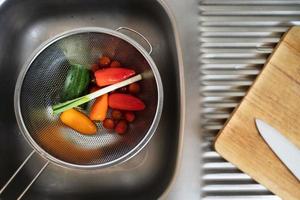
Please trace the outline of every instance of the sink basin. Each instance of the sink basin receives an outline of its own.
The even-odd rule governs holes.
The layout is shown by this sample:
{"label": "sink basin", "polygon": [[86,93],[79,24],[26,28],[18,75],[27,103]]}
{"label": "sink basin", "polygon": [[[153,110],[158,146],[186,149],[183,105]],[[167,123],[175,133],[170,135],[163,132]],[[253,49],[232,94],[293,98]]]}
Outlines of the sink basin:
{"label": "sink basin", "polygon": [[[23,65],[37,47],[42,43],[52,37],[65,31],[76,28],[94,26],[115,29],[121,26],[129,27],[142,33],[151,43],[153,47],[152,57],[156,64],[161,75],[164,89],[164,104],[162,116],[158,129],[149,144],[138,154],[133,158],[121,164],[109,168],[93,170],[78,170],[63,168],[53,164],[49,165],[27,192],[22,199],[62,199],[66,200],[93,199],[114,199],[118,198],[127,199],[156,199],[164,193],[173,181],[174,176],[178,163],[182,132],[182,124],[183,118],[180,114],[183,110],[181,102],[183,98],[181,87],[182,79],[179,48],[176,37],[177,33],[167,7],[160,1],[145,0],[141,1],[137,0],[68,0],[64,1],[56,0],[47,0],[43,1],[31,0],[24,1],[18,0],[0,1],[0,87],[2,96],[0,103],[0,185],[1,188],[9,178],[32,150],[19,131],[14,114],[13,98],[16,79]],[[19,195],[45,162],[46,161],[36,153],[20,172],[16,178],[1,196],[1,200],[14,199]],[[138,42],[147,47],[136,35],[129,35]]]}

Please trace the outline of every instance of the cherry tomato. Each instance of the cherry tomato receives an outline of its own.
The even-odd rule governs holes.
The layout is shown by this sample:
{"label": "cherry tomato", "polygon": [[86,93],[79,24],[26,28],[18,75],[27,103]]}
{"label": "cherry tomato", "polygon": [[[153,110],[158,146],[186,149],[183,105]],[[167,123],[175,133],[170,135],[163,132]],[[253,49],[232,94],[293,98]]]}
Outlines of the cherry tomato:
{"label": "cherry tomato", "polygon": [[112,110],[112,111],[111,115],[114,120],[118,120],[122,119],[122,112],[118,110]]}
{"label": "cherry tomato", "polygon": [[121,66],[120,62],[116,61],[112,61],[110,65],[110,67],[121,67]]}
{"label": "cherry tomato", "polygon": [[126,112],[125,115],[125,119],[129,122],[133,122],[135,119],[135,114],[132,112]]}
{"label": "cherry tomato", "polygon": [[121,135],[125,133],[127,131],[128,125],[126,121],[127,120],[120,120],[117,124],[115,128],[115,132],[116,132]]}
{"label": "cherry tomato", "polygon": [[115,125],[114,121],[112,119],[108,118],[107,118],[103,121],[103,125],[106,129],[110,129],[110,130],[114,129]]}
{"label": "cherry tomato", "polygon": [[137,83],[133,83],[128,86],[128,91],[133,94],[136,94],[140,92],[140,85]]}
{"label": "cherry tomato", "polygon": [[100,67],[105,67],[109,66],[110,62],[111,62],[110,58],[106,56],[103,56],[99,58],[99,63]]}

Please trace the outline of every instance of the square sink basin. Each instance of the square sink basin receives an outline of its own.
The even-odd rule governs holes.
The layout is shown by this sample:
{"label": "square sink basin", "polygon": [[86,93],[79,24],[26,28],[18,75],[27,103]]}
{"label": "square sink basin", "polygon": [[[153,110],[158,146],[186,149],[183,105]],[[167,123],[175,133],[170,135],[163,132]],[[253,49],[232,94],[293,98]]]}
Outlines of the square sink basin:
{"label": "square sink basin", "polygon": [[[64,0],[46,0],[42,1],[32,0],[7,0],[0,2],[0,86],[1,96],[0,105],[0,188],[4,185],[32,150],[21,134],[17,125],[14,112],[14,89],[17,77],[24,64],[32,54],[37,47],[47,40],[62,32],[81,27],[102,27],[112,29],[120,27],[129,27],[141,33],[149,40],[153,47],[151,55],[157,66],[161,76],[164,90],[164,96],[163,111],[159,126],[149,144],[133,158],[121,164],[108,168],[92,170],[83,170],[63,168],[54,164],[50,164],[22,198],[31,200],[40,199],[46,200],[58,199],[71,200],[90,199],[156,199],[165,193],[172,182],[177,167],[181,141],[182,111],[181,103],[183,98],[180,82],[181,73],[180,54],[177,38],[177,31],[167,6],[160,1],[146,0]],[[0,200],[16,199],[34,177],[46,161],[36,152],[13,181],[0,196]],[[128,35],[146,48],[141,39],[134,35]]]}

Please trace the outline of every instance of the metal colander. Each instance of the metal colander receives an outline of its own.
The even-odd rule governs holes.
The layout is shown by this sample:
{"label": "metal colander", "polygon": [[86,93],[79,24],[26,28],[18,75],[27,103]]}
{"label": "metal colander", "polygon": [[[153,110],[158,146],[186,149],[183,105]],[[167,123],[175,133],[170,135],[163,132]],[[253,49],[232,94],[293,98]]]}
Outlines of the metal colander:
{"label": "metal colander", "polygon": [[[67,32],[47,42],[40,48],[36,51],[34,56],[25,66],[21,72],[16,85],[15,94],[15,110],[18,124],[22,133],[36,151],[48,160],[65,167],[86,168],[96,168],[114,165],[126,160],[134,155],[142,149],[154,133],[159,121],[162,109],[162,101],[163,95],[161,79],[155,64],[148,53],[135,41],[120,32],[101,28],[83,28]],[[117,134],[102,127],[101,123],[97,123],[98,131],[96,135],[90,136],[83,135],[62,124],[59,119],[59,115],[53,115],[51,106],[60,102],[60,95],[62,91],[67,73],[70,67],[70,63],[82,64],[87,67],[96,62],[100,55],[105,55],[120,62],[124,67],[128,67],[135,70],[137,74],[142,74],[143,79],[140,83],[142,90],[139,96],[145,103],[146,109],[136,113],[136,119],[133,123],[129,124],[128,131],[122,136]],[[87,106],[86,110],[89,111],[92,101]]]}

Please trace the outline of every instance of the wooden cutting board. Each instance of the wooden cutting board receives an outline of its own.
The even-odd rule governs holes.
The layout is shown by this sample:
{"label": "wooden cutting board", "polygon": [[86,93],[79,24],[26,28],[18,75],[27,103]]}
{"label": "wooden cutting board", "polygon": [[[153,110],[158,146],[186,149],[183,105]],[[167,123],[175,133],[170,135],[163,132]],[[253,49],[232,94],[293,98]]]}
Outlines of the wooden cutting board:
{"label": "wooden cutting board", "polygon": [[286,33],[265,65],[262,71],[240,104],[235,110],[232,115],[218,135],[215,142],[215,150],[219,153],[227,160],[233,163],[240,169],[249,175],[283,199],[288,200],[300,200],[300,182],[295,178],[281,161],[275,155],[259,134],[255,124],[255,118],[262,119],[274,127],[300,148],[300,27],[293,27]]}

